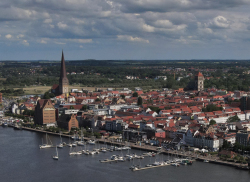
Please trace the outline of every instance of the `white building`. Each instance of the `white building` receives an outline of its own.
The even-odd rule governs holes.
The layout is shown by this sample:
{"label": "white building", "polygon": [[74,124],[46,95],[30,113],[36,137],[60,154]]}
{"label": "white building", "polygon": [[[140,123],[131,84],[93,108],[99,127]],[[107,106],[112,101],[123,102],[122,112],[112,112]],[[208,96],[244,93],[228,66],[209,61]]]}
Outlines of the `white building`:
{"label": "white building", "polygon": [[206,134],[208,135],[201,133],[203,134],[199,133],[195,135],[194,140],[194,146],[197,147],[202,148],[206,147],[211,150],[214,151],[218,151],[219,149],[220,144],[219,140],[213,133],[209,134]]}

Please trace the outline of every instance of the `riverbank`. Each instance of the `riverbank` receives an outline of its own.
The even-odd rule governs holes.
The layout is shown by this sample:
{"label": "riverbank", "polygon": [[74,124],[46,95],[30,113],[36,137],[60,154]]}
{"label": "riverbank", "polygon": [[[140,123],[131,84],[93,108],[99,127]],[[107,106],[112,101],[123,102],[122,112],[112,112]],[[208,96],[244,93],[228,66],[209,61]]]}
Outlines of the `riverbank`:
{"label": "riverbank", "polygon": [[[99,143],[105,143],[110,145],[123,146],[129,145],[132,149],[135,149],[140,150],[153,152],[157,153],[161,153],[166,155],[177,156],[181,158],[190,158],[194,159],[198,161],[202,161],[203,162],[205,160],[209,161],[211,163],[229,166],[234,167],[238,168],[236,169],[241,169],[246,170],[248,166],[248,164],[244,164],[231,162],[225,161],[220,160],[219,157],[215,156],[202,156],[202,155],[187,151],[188,152],[175,151],[171,150],[167,151],[159,151],[156,146],[152,146],[144,144],[140,145],[133,143],[132,144],[127,142],[115,142],[108,139],[100,138],[102,139],[97,139]],[[51,135],[60,136],[60,134],[58,133],[50,132],[42,130],[31,128],[26,127],[22,127],[23,130],[42,133],[46,133]],[[71,137],[71,135],[61,134],[62,137],[67,137],[67,138]],[[84,137],[85,142],[86,141],[90,140],[90,138]]]}

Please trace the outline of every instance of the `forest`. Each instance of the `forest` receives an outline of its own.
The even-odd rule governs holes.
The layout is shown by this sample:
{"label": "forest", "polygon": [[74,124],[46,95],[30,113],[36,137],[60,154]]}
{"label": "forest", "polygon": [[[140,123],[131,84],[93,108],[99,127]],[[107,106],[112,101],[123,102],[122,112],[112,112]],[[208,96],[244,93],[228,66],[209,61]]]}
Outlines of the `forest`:
{"label": "forest", "polygon": [[[127,87],[132,88],[137,87],[141,87],[146,90],[153,89],[167,88],[174,89],[183,88],[187,90],[194,88],[194,76],[199,71],[205,76],[204,88],[215,88],[229,90],[229,91],[240,90],[249,91],[250,77],[249,72],[250,62],[246,60],[163,60],[123,60],[80,60],[78,61],[66,61],[66,69],[68,74],[68,78],[71,85],[78,85],[88,87]],[[60,71],[60,61],[2,61],[0,64],[0,86],[2,91],[7,92],[12,88],[22,88],[37,85],[44,86],[42,85],[51,86],[58,83]],[[154,79],[158,76],[166,76],[168,80],[158,79]],[[126,76],[131,76],[137,79],[126,79]]]}

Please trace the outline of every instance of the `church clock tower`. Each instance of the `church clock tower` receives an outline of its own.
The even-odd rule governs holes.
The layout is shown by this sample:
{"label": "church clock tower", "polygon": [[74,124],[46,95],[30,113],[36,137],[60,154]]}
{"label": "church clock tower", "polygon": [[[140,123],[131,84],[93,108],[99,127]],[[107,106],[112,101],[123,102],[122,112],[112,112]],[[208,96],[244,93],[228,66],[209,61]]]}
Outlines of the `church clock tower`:
{"label": "church clock tower", "polygon": [[60,76],[59,83],[59,93],[62,94],[66,94],[70,91],[68,89],[69,87],[69,83],[68,79],[66,75],[66,70],[64,56],[63,52],[62,51],[61,64]]}

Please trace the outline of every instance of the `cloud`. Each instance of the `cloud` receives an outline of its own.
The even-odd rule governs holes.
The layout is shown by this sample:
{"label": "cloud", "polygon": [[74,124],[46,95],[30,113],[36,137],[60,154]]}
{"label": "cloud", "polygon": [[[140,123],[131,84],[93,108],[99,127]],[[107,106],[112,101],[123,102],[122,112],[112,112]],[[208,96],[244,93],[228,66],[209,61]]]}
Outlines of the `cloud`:
{"label": "cloud", "polygon": [[[64,44],[64,47],[71,46],[79,47],[84,45],[84,49],[91,47],[97,47],[101,50],[110,48],[110,50],[117,49],[116,42],[125,47],[130,43],[134,42],[137,44],[129,44],[133,46],[133,51],[141,48],[139,43],[147,43],[153,49],[157,50],[154,55],[159,56],[156,53],[160,47],[164,47],[170,51],[175,47],[189,44],[191,52],[196,52],[196,49],[190,45],[209,45],[214,46],[220,44],[224,44],[228,46],[228,41],[236,43],[234,45],[241,45],[250,46],[250,19],[249,14],[250,0],[153,0],[70,0],[1,0],[0,5],[0,13],[1,33],[2,37],[1,41],[1,45],[13,45],[22,46],[22,44],[33,45],[26,49],[45,47],[51,47],[55,48],[59,44]],[[145,50],[146,54],[152,50]]]}
{"label": "cloud", "polygon": [[5,38],[10,39],[12,38],[12,35],[11,34],[7,34],[6,36],[5,34]]}
{"label": "cloud", "polygon": [[149,43],[149,40],[143,39],[143,38],[128,36],[130,35],[117,35],[117,39],[120,40],[125,41],[136,42]]}
{"label": "cloud", "polygon": [[156,29],[152,26],[145,24],[143,24],[142,27],[143,30],[147,32],[154,32],[155,30]]}
{"label": "cloud", "polygon": [[38,42],[42,44],[47,44],[47,41],[43,39]]}
{"label": "cloud", "polygon": [[48,23],[48,24],[53,22],[54,21],[50,18],[51,19],[46,19],[42,22],[47,23]]}
{"label": "cloud", "polygon": [[19,39],[24,37],[24,35],[22,34],[20,34],[16,36],[18,40]]}
{"label": "cloud", "polygon": [[63,42],[54,41],[55,44],[64,45],[67,43]]}
{"label": "cloud", "polygon": [[202,10],[219,9],[223,9],[241,6],[242,5],[246,5],[250,3],[248,0],[219,0],[221,1],[215,0],[166,0],[168,1],[157,0],[151,1],[153,0],[117,0],[121,5],[121,9],[122,11],[127,13],[150,12],[173,12],[177,11],[178,12],[196,10]]}
{"label": "cloud", "polygon": [[79,43],[91,43],[92,41],[92,39],[65,39],[65,41]]}
{"label": "cloud", "polygon": [[230,27],[230,23],[225,17],[221,16],[218,16],[216,17],[206,25],[209,27],[218,28],[228,28]]}
{"label": "cloud", "polygon": [[27,40],[23,40],[22,43],[23,45],[28,46],[29,46],[29,44]]}
{"label": "cloud", "polygon": [[61,23],[63,22],[58,22],[57,25],[59,29],[66,29],[68,27],[67,24]]}

